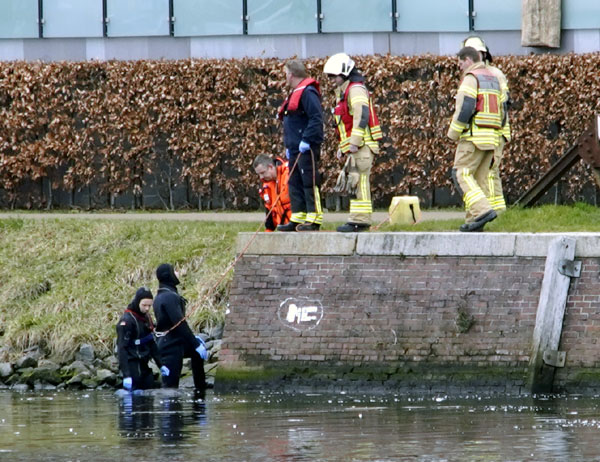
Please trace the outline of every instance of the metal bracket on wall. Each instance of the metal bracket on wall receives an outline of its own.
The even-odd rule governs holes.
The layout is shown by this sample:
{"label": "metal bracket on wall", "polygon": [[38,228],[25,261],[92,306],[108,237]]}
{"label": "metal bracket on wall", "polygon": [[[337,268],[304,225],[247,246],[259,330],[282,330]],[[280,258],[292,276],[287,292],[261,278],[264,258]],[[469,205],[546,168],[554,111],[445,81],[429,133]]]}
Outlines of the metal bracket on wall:
{"label": "metal bracket on wall", "polygon": [[580,261],[561,259],[558,266],[558,270],[560,274],[573,278],[579,278],[581,274],[582,261]]}
{"label": "metal bracket on wall", "polygon": [[561,368],[565,366],[566,356],[566,352],[562,351],[554,350],[545,350],[543,353],[543,360],[546,365]]}

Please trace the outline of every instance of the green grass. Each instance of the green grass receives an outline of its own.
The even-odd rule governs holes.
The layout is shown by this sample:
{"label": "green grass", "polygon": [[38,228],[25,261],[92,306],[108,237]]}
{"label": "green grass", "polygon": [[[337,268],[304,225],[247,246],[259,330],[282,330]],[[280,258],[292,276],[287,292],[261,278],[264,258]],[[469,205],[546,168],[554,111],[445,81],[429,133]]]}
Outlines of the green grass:
{"label": "green grass", "polygon": [[70,357],[82,342],[91,342],[100,352],[112,352],[115,335],[115,324],[138,287],[147,285],[155,292],[157,285],[153,270],[162,262],[174,263],[181,275],[183,295],[189,300],[188,310],[193,312],[189,323],[194,327],[215,325],[223,320],[228,286],[232,273],[228,274],[207,299],[206,294],[220,279],[235,255],[235,238],[238,232],[256,230],[257,223],[218,223],[210,222],[103,220],[46,220],[10,219],[0,221],[0,324],[2,344],[10,346],[15,354],[33,345],[41,345],[53,358],[62,359]]}
{"label": "green grass", "polygon": [[[0,219],[0,345],[10,347],[11,359],[30,346],[41,345],[50,356],[59,360],[70,358],[83,342],[90,342],[102,353],[113,352],[115,337],[115,324],[138,287],[148,285],[155,293],[157,286],[154,270],[161,262],[173,263],[181,273],[181,292],[189,300],[188,311],[193,312],[189,321],[193,328],[210,327],[223,321],[232,271],[223,276],[235,257],[235,240],[238,232],[253,232],[259,227],[259,223],[158,220],[138,221],[111,219],[101,220],[55,219]],[[572,206],[545,206],[529,209],[510,209],[486,227],[486,232],[600,232],[600,209],[583,203]],[[412,226],[398,226],[382,225],[377,231],[457,231],[462,219],[423,222]],[[326,223],[323,230],[332,231],[341,223]],[[5,360],[10,355],[0,349],[0,360]]]}
{"label": "green grass", "polygon": [[[600,208],[588,204],[578,203],[571,206],[563,206],[547,205],[531,208],[511,208],[499,215],[499,217],[485,227],[485,232],[523,232],[532,233],[555,232],[600,232]],[[386,224],[380,227],[378,231],[404,231],[427,232],[457,231],[463,220],[428,221],[413,225],[392,225]]]}

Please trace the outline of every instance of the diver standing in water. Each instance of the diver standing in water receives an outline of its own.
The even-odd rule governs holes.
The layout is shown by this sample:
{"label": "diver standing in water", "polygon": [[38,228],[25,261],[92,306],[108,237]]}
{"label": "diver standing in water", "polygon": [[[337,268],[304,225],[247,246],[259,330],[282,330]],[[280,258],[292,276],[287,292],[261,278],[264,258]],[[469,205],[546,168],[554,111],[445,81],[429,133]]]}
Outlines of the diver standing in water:
{"label": "diver standing in water", "polygon": [[153,300],[152,292],[144,287],[137,289],[134,299],[130,303],[116,326],[117,334],[117,346],[119,365],[123,378],[123,387],[128,390],[156,388],[160,385],[155,381],[154,376],[148,365],[150,358],[154,359],[163,376],[169,375],[169,370],[160,360],[158,348],[153,335],[154,328],[149,311],[152,306]]}
{"label": "diver standing in water", "polygon": [[156,331],[159,336],[158,345],[162,362],[167,366],[170,372],[168,376],[163,376],[163,386],[167,388],[178,388],[180,379],[184,357],[190,357],[195,389],[202,391],[206,389],[204,366],[204,360],[208,359],[208,353],[205,343],[200,337],[196,337],[185,320],[185,308],[188,301],[179,294],[176,287],[180,282],[171,264],[160,264],[156,271],[156,275],[159,282],[159,287],[154,304],[154,311],[157,322]]}

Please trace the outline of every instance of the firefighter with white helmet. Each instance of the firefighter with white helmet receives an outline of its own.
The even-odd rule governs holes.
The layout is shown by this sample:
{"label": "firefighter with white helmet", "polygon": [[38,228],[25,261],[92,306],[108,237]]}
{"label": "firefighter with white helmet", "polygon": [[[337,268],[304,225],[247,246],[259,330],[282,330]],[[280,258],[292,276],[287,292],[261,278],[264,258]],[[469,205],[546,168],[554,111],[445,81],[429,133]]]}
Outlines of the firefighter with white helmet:
{"label": "firefighter with white helmet", "polygon": [[354,60],[345,53],[337,53],[330,57],[325,64],[323,71],[335,84],[336,105],[333,112],[339,137],[339,144],[337,156],[340,160],[347,155],[344,167],[346,175],[342,185],[336,185],[336,191],[349,193],[356,197],[350,200],[350,215],[347,223],[337,228],[338,232],[356,232],[367,231],[371,226],[372,205],[369,179],[373,161],[373,155],[379,152],[378,140],[382,138],[381,130],[364,77],[357,69]]}
{"label": "firefighter with white helmet", "polygon": [[448,131],[448,138],[458,142],[453,165],[452,176],[457,189],[461,195],[465,206],[466,214],[465,223],[460,227],[460,231],[467,232],[482,231],[485,224],[498,217],[496,211],[492,209],[489,199],[489,171],[501,137],[504,115],[500,85],[499,81],[491,71],[486,68],[478,51],[471,47],[463,47],[458,54],[459,65],[464,74],[456,96],[456,107]]}
{"label": "firefighter with white helmet", "polygon": [[497,213],[506,210],[506,204],[503,194],[502,183],[499,170],[503,154],[504,144],[511,140],[511,131],[507,113],[510,102],[509,88],[507,79],[504,73],[499,69],[492,65],[492,56],[483,39],[477,36],[470,36],[461,43],[462,47],[472,47],[480,53],[481,59],[485,62],[486,68],[492,72],[499,80],[504,101],[505,109],[505,123],[502,129],[502,134],[499,141],[499,145],[495,152],[493,162],[490,168],[489,187],[489,194],[488,198],[492,207]]}

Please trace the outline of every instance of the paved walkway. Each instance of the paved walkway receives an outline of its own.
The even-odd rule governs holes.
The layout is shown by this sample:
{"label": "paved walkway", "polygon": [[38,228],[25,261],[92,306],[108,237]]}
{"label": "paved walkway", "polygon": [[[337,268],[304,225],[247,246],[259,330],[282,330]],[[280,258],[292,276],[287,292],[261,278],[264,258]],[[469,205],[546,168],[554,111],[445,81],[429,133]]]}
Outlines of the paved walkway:
{"label": "paved walkway", "polygon": [[[85,219],[108,219],[131,220],[166,220],[199,221],[248,222],[259,222],[264,220],[264,213],[258,212],[236,212],[228,211],[218,212],[213,211],[209,212],[156,212],[152,213],[142,212],[116,212],[112,213],[100,212],[0,212],[0,219],[66,219],[70,218]],[[422,211],[422,221],[458,219],[464,218],[464,212],[452,211],[434,210],[436,211]],[[340,223],[345,222],[348,216],[348,212],[325,212],[324,217],[324,223]],[[376,224],[388,219],[388,212],[374,212],[372,221]]]}

